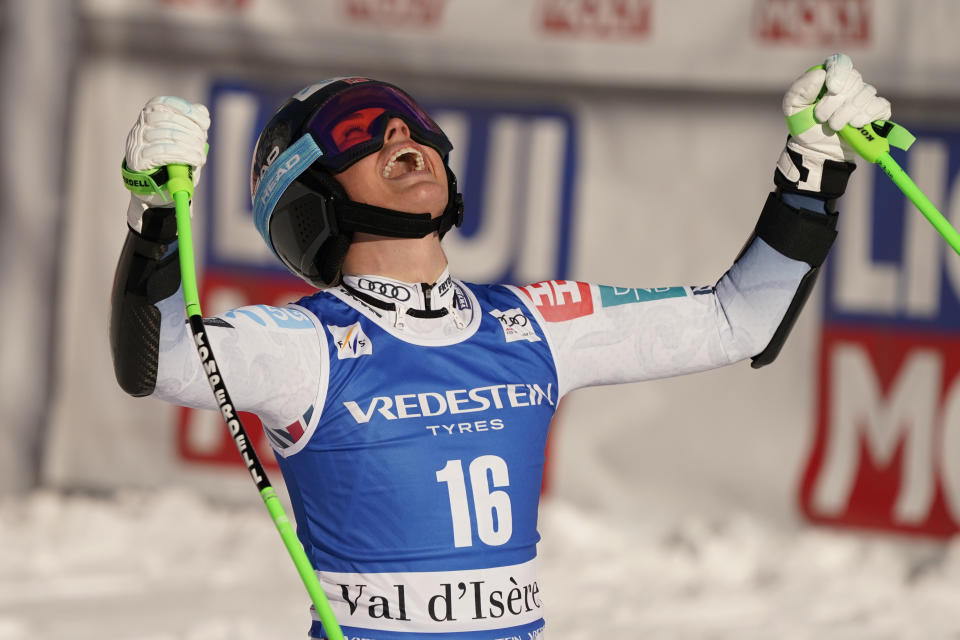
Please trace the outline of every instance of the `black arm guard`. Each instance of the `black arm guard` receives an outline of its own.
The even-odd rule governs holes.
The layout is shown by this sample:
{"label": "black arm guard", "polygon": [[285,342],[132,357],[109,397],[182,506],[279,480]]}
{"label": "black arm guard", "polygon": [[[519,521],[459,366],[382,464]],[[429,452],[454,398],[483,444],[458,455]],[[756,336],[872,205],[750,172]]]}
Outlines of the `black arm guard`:
{"label": "black arm guard", "polygon": [[834,212],[820,213],[793,208],[782,201],[777,193],[771,193],[768,197],[754,232],[747,246],[758,236],[774,249],[792,259],[806,262],[811,268],[802,279],[792,300],[781,322],[770,341],[763,351],[752,358],[751,366],[757,369],[774,361],[782,348],[815,284],[821,267],[835,239],[838,214]]}
{"label": "black arm guard", "polygon": [[110,343],[116,377],[123,390],[134,396],[145,396],[152,393],[156,384],[161,314],[154,304],[176,293],[180,285],[179,255],[175,247],[172,252],[169,247],[176,239],[176,225],[174,209],[147,209],[144,214],[141,234],[130,229],[116,269],[111,302]]}

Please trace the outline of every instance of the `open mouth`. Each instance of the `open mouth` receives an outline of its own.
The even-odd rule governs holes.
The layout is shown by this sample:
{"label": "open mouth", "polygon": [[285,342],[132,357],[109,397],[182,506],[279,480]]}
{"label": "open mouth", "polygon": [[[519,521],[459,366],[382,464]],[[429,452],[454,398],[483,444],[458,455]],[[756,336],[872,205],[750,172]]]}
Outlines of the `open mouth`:
{"label": "open mouth", "polygon": [[382,177],[386,179],[395,179],[416,171],[421,171],[425,169],[425,163],[422,153],[418,150],[412,147],[401,147],[395,151],[382,170]]}

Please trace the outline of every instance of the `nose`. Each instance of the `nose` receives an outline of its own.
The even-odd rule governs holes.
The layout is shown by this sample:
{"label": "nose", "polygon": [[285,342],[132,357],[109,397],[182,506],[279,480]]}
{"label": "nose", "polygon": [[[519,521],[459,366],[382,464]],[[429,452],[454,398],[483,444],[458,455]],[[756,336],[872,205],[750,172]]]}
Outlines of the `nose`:
{"label": "nose", "polygon": [[408,126],[401,118],[393,117],[388,122],[385,134],[385,141],[390,142],[410,137],[410,132]]}

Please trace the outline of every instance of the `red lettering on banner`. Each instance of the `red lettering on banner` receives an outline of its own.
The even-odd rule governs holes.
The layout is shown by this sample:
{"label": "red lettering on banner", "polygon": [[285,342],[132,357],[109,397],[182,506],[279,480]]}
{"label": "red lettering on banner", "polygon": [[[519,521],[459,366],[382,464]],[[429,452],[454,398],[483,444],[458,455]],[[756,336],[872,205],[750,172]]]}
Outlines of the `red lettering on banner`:
{"label": "red lettering on banner", "polygon": [[344,5],[348,18],[354,21],[378,24],[387,24],[395,26],[434,26],[440,22],[446,5],[446,0],[344,0]]}
{"label": "red lettering on banner", "polygon": [[652,0],[544,0],[541,6],[541,25],[546,32],[564,35],[600,37],[645,37],[650,33]]}
{"label": "red lettering on banner", "polygon": [[865,44],[869,42],[872,18],[871,0],[756,0],[753,19],[755,32],[759,39],[771,42],[782,42],[798,44],[837,45]]}
{"label": "red lettering on banner", "polygon": [[559,280],[554,280],[528,285],[520,289],[531,299],[546,321],[564,321],[592,314],[594,308],[590,285],[582,282]]}
{"label": "red lettering on banner", "polygon": [[243,10],[248,8],[251,4],[251,0],[161,0],[161,4],[172,5],[181,5],[193,8],[207,8],[231,10]]}
{"label": "red lettering on banner", "polygon": [[960,427],[960,337],[947,334],[888,332],[846,327],[825,327],[821,344],[819,403],[816,434],[801,485],[800,502],[804,514],[815,522],[942,537],[955,534],[960,528]]}

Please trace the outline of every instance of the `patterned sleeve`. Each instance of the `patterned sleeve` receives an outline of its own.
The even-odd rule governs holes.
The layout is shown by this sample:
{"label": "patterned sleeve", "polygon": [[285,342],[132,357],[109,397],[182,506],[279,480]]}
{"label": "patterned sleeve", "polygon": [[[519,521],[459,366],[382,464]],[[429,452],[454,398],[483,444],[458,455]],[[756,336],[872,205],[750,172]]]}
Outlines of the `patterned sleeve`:
{"label": "patterned sleeve", "polygon": [[[256,305],[236,309],[204,320],[209,340],[221,374],[238,410],[253,412],[268,426],[284,426],[297,423],[313,406],[320,386],[326,352],[312,320],[299,308]],[[179,293],[157,304],[162,313],[157,382],[153,397],[184,406],[213,409],[216,405],[183,316],[182,298]]]}
{"label": "patterned sleeve", "polygon": [[580,387],[647,380],[706,370],[736,362],[760,353],[770,341],[781,322],[804,276],[811,270],[809,264],[782,255],[757,238],[713,287],[674,286],[647,288],[597,285],[571,281],[547,281],[519,288],[542,319],[554,350],[561,394]]}

